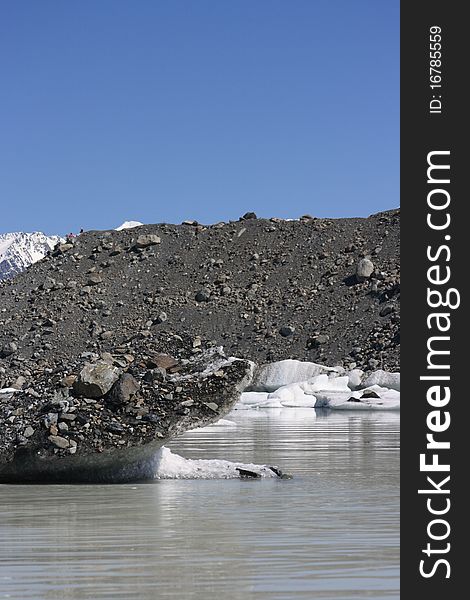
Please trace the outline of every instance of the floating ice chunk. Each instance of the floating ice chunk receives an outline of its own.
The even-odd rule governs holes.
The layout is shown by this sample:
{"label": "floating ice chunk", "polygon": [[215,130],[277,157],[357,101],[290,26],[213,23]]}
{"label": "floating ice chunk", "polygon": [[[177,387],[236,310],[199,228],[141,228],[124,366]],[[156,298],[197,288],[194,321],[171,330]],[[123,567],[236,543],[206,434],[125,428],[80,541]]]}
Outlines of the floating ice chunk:
{"label": "floating ice chunk", "polygon": [[395,410],[400,408],[400,393],[395,390],[388,389],[377,385],[374,385],[360,390],[352,391],[348,389],[344,390],[322,390],[315,393],[317,400],[315,408],[352,409],[366,409]]}
{"label": "floating ice chunk", "polygon": [[268,392],[243,392],[240,397],[239,401],[235,407],[236,409],[249,408],[253,408],[257,407],[261,404],[265,403],[268,399]]}
{"label": "floating ice chunk", "polygon": [[387,388],[395,390],[399,392],[400,390],[400,372],[391,373],[381,370],[377,370],[372,373],[367,377],[363,383],[363,387],[369,387],[374,385],[378,385]]}
{"label": "floating ice chunk", "polygon": [[282,402],[282,406],[288,408],[314,408],[316,404],[316,396],[304,394],[303,398],[298,396],[292,400],[286,400]]}
{"label": "floating ice chunk", "polygon": [[361,387],[362,380],[364,376],[364,372],[362,370],[358,369],[354,369],[348,372],[348,385],[350,389],[355,390]]}
{"label": "floating ice chunk", "polygon": [[[311,407],[318,408],[350,408],[388,409],[395,410],[400,408],[400,373],[374,372],[362,383],[363,371],[356,369],[348,373],[339,367],[330,368],[312,363],[304,363],[294,360],[284,360],[264,366],[255,374],[254,383],[250,388],[258,390],[244,392],[236,406],[236,410],[271,408]],[[281,381],[288,381],[294,379],[298,381],[277,385]],[[369,383],[377,380],[388,384]],[[306,379],[301,379],[307,374]]]}
{"label": "floating ice chunk", "polygon": [[289,385],[283,386],[274,392],[268,394],[268,398],[274,400],[278,400],[283,407],[314,407],[316,402],[315,396],[310,394],[306,394],[301,384],[291,384]]}
{"label": "floating ice chunk", "polygon": [[352,409],[383,410],[400,410],[400,392],[392,389],[388,389],[377,385],[373,385],[366,388],[351,393],[351,397],[345,402],[334,406],[335,409],[346,410]]}
{"label": "floating ice chunk", "polygon": [[263,391],[272,392],[283,386],[308,380],[315,376],[322,374],[334,373],[339,374],[336,369],[310,362],[305,362],[289,359],[268,364],[263,366],[256,371],[250,389],[256,391]]}
{"label": "floating ice chunk", "polygon": [[242,393],[239,401],[234,408],[237,410],[243,410],[265,408],[300,407],[315,407],[315,396],[306,394],[299,384],[292,384],[287,386],[283,386],[274,392],[270,393],[264,392],[246,392]]}
{"label": "floating ice chunk", "polygon": [[317,402],[314,408],[336,408],[337,406],[346,403],[353,395],[355,393],[348,389],[348,391],[343,391],[323,390],[316,393]]}
{"label": "floating ice chunk", "polygon": [[163,447],[159,450],[159,455],[157,456],[155,478],[158,479],[231,479],[240,478],[240,472],[238,469],[254,473],[263,478],[274,478],[278,476],[270,467],[264,465],[237,463],[224,460],[196,460],[186,459],[179,455],[172,453],[170,449]]}

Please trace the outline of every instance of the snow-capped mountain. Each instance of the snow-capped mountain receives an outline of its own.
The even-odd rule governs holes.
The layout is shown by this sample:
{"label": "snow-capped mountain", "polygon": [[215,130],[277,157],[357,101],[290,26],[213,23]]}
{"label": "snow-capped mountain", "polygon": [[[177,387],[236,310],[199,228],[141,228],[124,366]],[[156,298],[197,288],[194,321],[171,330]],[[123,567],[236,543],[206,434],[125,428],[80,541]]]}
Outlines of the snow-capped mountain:
{"label": "snow-capped mountain", "polygon": [[0,234],[0,280],[10,278],[27,268],[28,266],[41,259],[62,239],[60,236],[48,236],[40,232],[27,233],[21,232]]}
{"label": "snow-capped mountain", "polygon": [[[27,233],[21,232],[0,234],[0,280],[11,278],[42,258],[60,241],[65,239],[59,236],[48,236],[40,232]],[[143,225],[140,221],[126,221],[116,228],[117,231],[134,228]]]}

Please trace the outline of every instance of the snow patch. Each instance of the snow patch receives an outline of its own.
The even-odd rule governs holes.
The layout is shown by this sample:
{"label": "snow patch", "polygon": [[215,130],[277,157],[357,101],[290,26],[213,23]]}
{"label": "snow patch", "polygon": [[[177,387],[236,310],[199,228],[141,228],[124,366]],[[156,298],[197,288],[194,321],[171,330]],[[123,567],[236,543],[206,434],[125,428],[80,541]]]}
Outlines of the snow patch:
{"label": "snow patch", "polygon": [[130,229],[141,226],[144,224],[138,221],[126,221],[120,225],[120,226],[114,229],[117,231],[122,231],[120,230]]}

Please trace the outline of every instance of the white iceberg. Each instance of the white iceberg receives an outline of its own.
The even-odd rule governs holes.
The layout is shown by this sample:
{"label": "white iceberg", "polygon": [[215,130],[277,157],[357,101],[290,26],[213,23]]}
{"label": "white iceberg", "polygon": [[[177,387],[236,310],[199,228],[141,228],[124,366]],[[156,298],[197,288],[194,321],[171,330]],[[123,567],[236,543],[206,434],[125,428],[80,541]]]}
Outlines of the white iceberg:
{"label": "white iceberg", "polygon": [[302,407],[311,408],[391,410],[400,410],[400,373],[388,373],[380,370],[371,374],[363,382],[364,372],[358,369],[346,372],[340,367],[325,367],[315,364],[292,360],[284,360],[264,366],[255,373],[254,385],[249,386],[251,391],[245,391],[236,405],[235,410],[273,409]]}
{"label": "white iceberg", "polygon": [[378,385],[384,387],[395,390],[399,392],[400,390],[400,372],[390,373],[383,370],[377,370],[370,374],[362,383],[362,387],[369,387],[374,385]]}
{"label": "white iceberg", "polygon": [[400,410],[400,392],[395,390],[381,387],[382,386],[374,385],[364,389],[352,392],[351,397],[348,401],[342,403],[338,403],[334,408],[342,410],[362,410],[366,409],[373,410]]}
{"label": "white iceberg", "polygon": [[358,369],[353,369],[347,373],[349,381],[348,384],[351,390],[359,389],[360,388],[362,384],[362,380],[364,376],[364,372],[362,370]]}
{"label": "white iceberg", "polygon": [[266,478],[275,478],[279,475],[268,466],[264,465],[238,463],[217,459],[207,460],[201,459],[197,460],[187,459],[177,454],[172,453],[170,449],[164,446],[159,451],[156,461],[155,479],[235,479],[241,477],[240,469],[255,474],[259,477]]}
{"label": "white iceberg", "polygon": [[259,368],[255,373],[250,389],[254,391],[261,391],[274,392],[282,386],[288,385],[294,383],[299,383],[321,374],[333,374],[340,375],[344,373],[344,369],[337,367],[328,367],[310,362],[303,362],[298,360],[289,359],[270,363]]}

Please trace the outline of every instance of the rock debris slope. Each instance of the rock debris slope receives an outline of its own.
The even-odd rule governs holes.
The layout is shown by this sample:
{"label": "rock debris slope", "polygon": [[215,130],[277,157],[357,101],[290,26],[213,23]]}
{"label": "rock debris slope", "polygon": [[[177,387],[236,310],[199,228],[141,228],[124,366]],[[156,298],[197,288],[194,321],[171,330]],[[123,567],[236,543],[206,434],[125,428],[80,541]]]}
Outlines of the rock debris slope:
{"label": "rock debris slope", "polygon": [[189,220],[181,225],[144,225],[118,231],[90,231],[56,246],[50,254],[14,278],[0,283],[0,420],[2,427],[0,450],[0,480],[64,480],[87,481],[123,481],[151,475],[152,457],[165,440],[185,429],[214,421],[225,415],[252,380],[253,365],[291,358],[372,371],[378,368],[396,372],[399,362],[399,212],[392,211],[361,219],[324,220],[306,216],[297,221],[263,220],[250,213],[239,221],[205,226]]}
{"label": "rock debris slope", "polygon": [[147,225],[122,231],[88,232],[78,237],[73,245],[63,244],[54,252],[13,279],[0,284],[0,324],[2,345],[14,344],[18,348],[12,360],[30,359],[69,358],[84,350],[109,350],[143,330],[156,339],[163,333],[184,333],[223,345],[227,354],[251,359],[261,363],[290,358],[320,362],[328,365],[355,363],[364,370],[380,368],[393,372],[399,367],[399,212],[389,211],[364,219],[343,219],[331,220],[307,218],[296,221],[251,219],[205,227],[194,223],[182,225]]}

